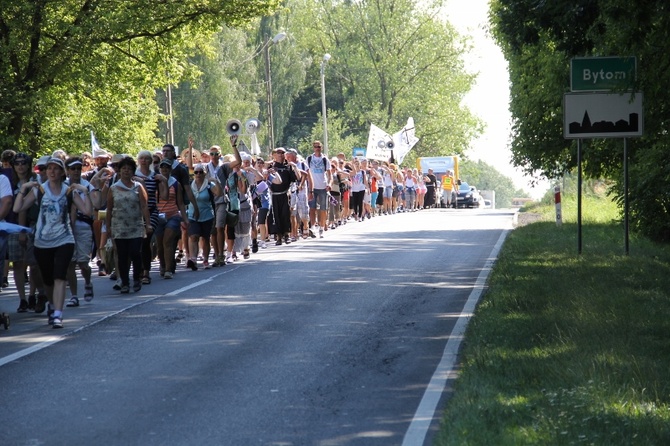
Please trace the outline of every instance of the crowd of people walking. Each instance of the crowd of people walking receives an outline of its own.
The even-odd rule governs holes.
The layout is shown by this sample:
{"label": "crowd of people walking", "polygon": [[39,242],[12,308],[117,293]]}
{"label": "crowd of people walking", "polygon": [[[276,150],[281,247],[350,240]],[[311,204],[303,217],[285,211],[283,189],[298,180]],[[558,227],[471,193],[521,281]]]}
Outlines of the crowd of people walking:
{"label": "crowd of people walking", "polygon": [[[112,278],[114,290],[122,294],[139,291],[158,277],[169,281],[182,263],[186,271],[219,267],[248,258],[270,244],[283,245],[309,238],[323,238],[325,233],[342,225],[398,212],[410,212],[437,205],[438,180],[431,171],[424,174],[415,168],[401,168],[393,163],[356,157],[348,158],[342,153],[329,159],[324,153],[322,143],[314,140],[311,154],[303,158],[295,149],[275,148],[267,159],[239,152],[236,134],[231,139],[232,153],[222,156],[222,148],[214,144],[190,170],[178,157],[174,146],[166,143],[159,152],[142,151],[135,157],[98,151],[68,156],[61,150],[35,161],[26,153],[2,152],[3,169],[0,173],[0,220],[31,228],[32,232],[0,233],[0,268],[3,272],[3,288],[8,286],[8,270],[10,266],[19,299],[18,312],[47,313],[48,323],[54,328],[63,328],[64,307],[80,307],[77,268],[84,283],[84,301],[94,299],[92,276],[97,265],[97,275]],[[158,259],[158,271],[152,271],[152,262]]]}

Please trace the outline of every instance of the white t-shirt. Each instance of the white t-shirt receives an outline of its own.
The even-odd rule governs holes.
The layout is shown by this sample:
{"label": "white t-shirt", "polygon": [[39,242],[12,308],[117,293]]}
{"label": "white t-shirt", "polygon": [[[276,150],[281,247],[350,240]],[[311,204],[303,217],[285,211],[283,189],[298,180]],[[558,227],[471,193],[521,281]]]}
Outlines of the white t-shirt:
{"label": "white t-shirt", "polygon": [[308,167],[313,181],[312,188],[315,189],[326,189],[327,185],[327,178],[326,174],[330,169],[330,162],[326,157],[322,156],[318,157],[314,154],[313,154],[308,157],[309,165]]}
{"label": "white t-shirt", "polygon": [[11,184],[7,176],[3,175],[0,175],[0,199],[1,199],[7,196],[13,196],[11,185]]}

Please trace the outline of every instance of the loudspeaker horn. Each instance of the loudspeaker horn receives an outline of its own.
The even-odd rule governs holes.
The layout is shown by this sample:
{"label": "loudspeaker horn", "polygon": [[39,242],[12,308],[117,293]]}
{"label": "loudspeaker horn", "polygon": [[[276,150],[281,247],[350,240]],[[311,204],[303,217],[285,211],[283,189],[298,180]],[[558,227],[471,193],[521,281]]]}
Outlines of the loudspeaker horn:
{"label": "loudspeaker horn", "polygon": [[394,147],[394,142],[392,141],[388,141],[386,144],[386,148],[390,150],[392,150]]}
{"label": "loudspeaker horn", "polygon": [[253,134],[257,133],[260,127],[260,122],[257,118],[252,118],[247,120],[245,124],[245,128],[248,134]]}
{"label": "loudspeaker horn", "polygon": [[377,144],[379,148],[385,148],[386,146],[386,142],[383,140],[379,140]]}
{"label": "loudspeaker horn", "polygon": [[226,124],[226,130],[229,135],[239,135],[241,130],[242,125],[240,121],[236,119],[230,119]]}

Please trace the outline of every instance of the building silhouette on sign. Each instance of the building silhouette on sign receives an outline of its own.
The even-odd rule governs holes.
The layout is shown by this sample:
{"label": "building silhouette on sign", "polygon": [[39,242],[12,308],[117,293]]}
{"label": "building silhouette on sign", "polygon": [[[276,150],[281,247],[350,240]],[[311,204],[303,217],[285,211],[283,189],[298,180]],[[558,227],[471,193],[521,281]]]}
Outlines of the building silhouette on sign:
{"label": "building silhouette on sign", "polygon": [[624,133],[637,132],[639,128],[639,115],[636,113],[629,114],[629,121],[622,119],[615,122],[609,121],[601,121],[592,123],[587,110],[585,110],[583,119],[581,123],[575,121],[569,124],[569,130],[571,134],[590,133]]}

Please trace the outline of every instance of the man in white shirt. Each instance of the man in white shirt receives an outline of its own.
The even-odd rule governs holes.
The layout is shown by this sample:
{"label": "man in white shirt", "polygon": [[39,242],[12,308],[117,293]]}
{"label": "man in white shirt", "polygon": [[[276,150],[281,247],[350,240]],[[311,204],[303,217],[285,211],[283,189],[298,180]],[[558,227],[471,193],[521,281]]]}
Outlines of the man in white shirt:
{"label": "man in white shirt", "polygon": [[318,211],[318,218],[319,236],[322,238],[327,219],[328,192],[330,191],[331,174],[330,169],[330,162],[327,157],[322,154],[322,145],[320,141],[314,141],[313,144],[314,153],[306,158],[312,187],[309,192],[308,197],[310,220],[314,226],[317,222],[317,209]]}

